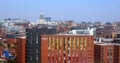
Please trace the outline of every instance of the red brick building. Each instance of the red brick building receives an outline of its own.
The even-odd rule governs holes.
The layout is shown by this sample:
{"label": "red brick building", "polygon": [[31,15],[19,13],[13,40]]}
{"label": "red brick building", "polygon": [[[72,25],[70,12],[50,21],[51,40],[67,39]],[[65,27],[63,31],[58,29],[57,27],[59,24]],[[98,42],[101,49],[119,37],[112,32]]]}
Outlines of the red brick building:
{"label": "red brick building", "polygon": [[6,41],[11,44],[11,43],[15,44],[16,42],[16,38],[6,38]]}
{"label": "red brick building", "polygon": [[2,54],[3,48],[4,47],[0,46],[0,56]]}
{"label": "red brick building", "polygon": [[53,62],[58,63],[94,63],[94,45],[93,36],[87,35],[82,36],[84,35],[42,35],[41,38],[41,63],[55,63]]}
{"label": "red brick building", "polygon": [[113,27],[112,25],[105,25],[96,29],[96,36],[98,37],[107,38],[111,38],[112,37]]}
{"label": "red brick building", "polygon": [[17,38],[17,53],[16,60],[17,58],[17,63],[25,63],[25,52],[26,54],[25,50],[26,38],[24,37],[19,37],[21,38]]}
{"label": "red brick building", "polygon": [[117,45],[114,45],[114,62],[112,63],[120,63],[120,45],[119,44],[115,44]]}
{"label": "red brick building", "polygon": [[94,57],[95,63],[120,63],[120,45],[116,44],[108,43],[96,43],[94,46]]}
{"label": "red brick building", "polygon": [[113,43],[117,43],[120,44],[120,32],[114,32],[112,33],[113,39]]}

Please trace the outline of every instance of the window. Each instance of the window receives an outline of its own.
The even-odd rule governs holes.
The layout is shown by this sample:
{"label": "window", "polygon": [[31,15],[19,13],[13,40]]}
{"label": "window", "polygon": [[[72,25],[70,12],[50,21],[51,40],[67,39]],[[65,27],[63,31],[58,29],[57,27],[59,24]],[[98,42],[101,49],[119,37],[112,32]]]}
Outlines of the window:
{"label": "window", "polygon": [[48,50],[52,49],[51,48],[51,43],[52,45],[51,41],[51,38],[48,38]]}
{"label": "window", "polygon": [[38,55],[36,55],[36,60],[38,60]]}
{"label": "window", "polygon": [[36,44],[38,44],[38,40],[36,40]]}
{"label": "window", "polygon": [[36,63],[38,63],[38,55],[36,55]]}
{"label": "window", "polygon": [[36,49],[36,53],[38,54],[38,49]]}
{"label": "window", "polygon": [[69,38],[65,38],[65,50],[69,49],[68,48],[68,44],[67,39]]}
{"label": "window", "polygon": [[32,57],[30,57],[30,60],[32,60]]}
{"label": "window", "polygon": [[54,48],[54,44],[55,40],[54,42],[54,36],[52,39],[52,45]]}
{"label": "window", "polygon": [[59,42],[58,38],[57,36],[56,41],[57,47],[56,45],[58,51],[59,48],[59,44],[58,40]]}
{"label": "window", "polygon": [[85,38],[84,41],[84,46],[86,47],[87,38]]}
{"label": "window", "polygon": [[76,38],[72,38],[72,48],[74,51],[75,47],[74,49],[75,45],[75,43],[74,45],[75,41],[74,39]]}
{"label": "window", "polygon": [[62,47],[62,36],[60,39],[60,47]]}
{"label": "window", "polygon": [[79,45],[79,38],[77,36],[76,43],[77,48]]}
{"label": "window", "polygon": [[38,37],[36,35],[36,44],[38,44]]}
{"label": "window", "polygon": [[70,47],[70,38],[68,38],[68,47]]}

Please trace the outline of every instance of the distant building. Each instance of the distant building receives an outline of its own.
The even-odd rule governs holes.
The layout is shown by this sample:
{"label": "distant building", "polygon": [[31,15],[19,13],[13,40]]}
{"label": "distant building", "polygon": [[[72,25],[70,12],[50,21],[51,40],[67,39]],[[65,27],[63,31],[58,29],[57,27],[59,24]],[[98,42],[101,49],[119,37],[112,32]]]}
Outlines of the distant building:
{"label": "distant building", "polygon": [[40,15],[39,20],[38,18],[37,22],[34,22],[33,25],[44,24],[52,25],[56,25],[57,23],[51,20],[51,17],[44,17],[44,15]]}
{"label": "distant building", "polygon": [[68,31],[70,28],[66,25],[62,24],[57,26],[57,30],[60,34],[61,33]]}
{"label": "distant building", "polygon": [[5,35],[6,38],[12,39],[17,37],[17,34],[13,32],[10,33]]}
{"label": "distant building", "polygon": [[96,37],[105,38],[112,38],[113,26],[111,25],[103,25],[103,26],[96,28]]}
{"label": "distant building", "polygon": [[113,43],[115,43],[120,44],[120,32],[115,32],[117,33],[112,33],[113,41],[114,39]]}
{"label": "distant building", "polygon": [[26,22],[28,23],[16,23],[13,25],[17,26],[28,27],[30,26],[30,22]]}
{"label": "distant building", "polygon": [[5,30],[9,33],[11,32],[15,32],[24,31],[24,28],[21,26],[6,26]]}
{"label": "distant building", "polygon": [[112,38],[120,38],[120,32],[112,32]]}
{"label": "distant building", "polygon": [[12,34],[18,32],[20,34],[18,35],[23,35],[25,32],[26,27],[29,27],[30,26],[30,22],[26,20],[22,19],[13,19],[9,18],[9,19],[0,20],[1,21],[0,24],[0,36],[5,37],[7,33],[8,34]]}
{"label": "distant building", "polygon": [[72,20],[66,20],[65,23],[66,24],[71,27],[76,26],[78,25]]}
{"label": "distant building", "polygon": [[14,26],[15,23],[24,23],[29,22],[19,18],[15,19],[8,18],[8,19],[1,20],[0,24],[1,22],[3,26]]}
{"label": "distant building", "polygon": [[51,17],[44,17],[45,21],[48,21],[46,22],[50,21],[51,22],[52,21]]}
{"label": "distant building", "polygon": [[77,28],[72,28],[71,31],[68,32],[71,34],[75,34],[88,35],[95,35],[95,28],[88,28],[90,27],[86,28],[82,28],[76,27]]}
{"label": "distant building", "polygon": [[114,31],[119,32],[120,32],[120,22],[115,22],[111,25],[115,26],[113,27]]}
{"label": "distant building", "polygon": [[4,26],[0,26],[0,37],[4,37],[6,33],[5,27]]}

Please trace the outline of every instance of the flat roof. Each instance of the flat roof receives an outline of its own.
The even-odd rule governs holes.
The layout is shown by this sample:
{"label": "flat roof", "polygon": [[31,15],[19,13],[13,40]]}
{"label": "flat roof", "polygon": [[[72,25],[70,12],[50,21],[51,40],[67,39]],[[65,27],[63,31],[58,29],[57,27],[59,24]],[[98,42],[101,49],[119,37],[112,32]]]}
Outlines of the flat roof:
{"label": "flat roof", "polygon": [[120,47],[120,44],[114,43],[107,43],[101,42],[97,42],[93,44],[98,45],[119,45]]}
{"label": "flat roof", "polygon": [[86,35],[89,36],[87,35],[92,36],[94,35],[86,34],[75,34],[63,33],[59,33],[54,35]]}
{"label": "flat roof", "polygon": [[23,37],[17,37],[20,38],[26,38],[26,36],[21,36]]}
{"label": "flat roof", "polygon": [[75,34],[56,34],[50,35],[52,34],[44,34],[40,36],[83,36],[88,37],[86,36],[91,37],[95,37],[92,35],[87,35]]}

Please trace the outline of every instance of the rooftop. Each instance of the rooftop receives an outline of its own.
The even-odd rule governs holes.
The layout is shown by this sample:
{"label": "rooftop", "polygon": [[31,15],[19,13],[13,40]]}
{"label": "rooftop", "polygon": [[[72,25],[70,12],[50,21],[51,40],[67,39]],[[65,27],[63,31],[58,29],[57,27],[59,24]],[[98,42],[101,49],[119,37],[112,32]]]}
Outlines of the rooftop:
{"label": "rooftop", "polygon": [[23,39],[27,37],[25,36],[21,36],[23,37],[19,37],[17,38],[22,38]]}
{"label": "rooftop", "polygon": [[108,45],[119,45],[120,47],[120,44],[113,43],[109,43],[99,42],[95,42],[96,45],[103,45],[101,46]]}

